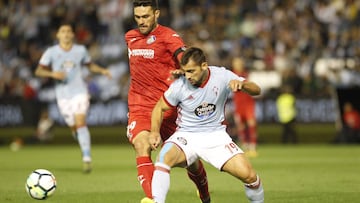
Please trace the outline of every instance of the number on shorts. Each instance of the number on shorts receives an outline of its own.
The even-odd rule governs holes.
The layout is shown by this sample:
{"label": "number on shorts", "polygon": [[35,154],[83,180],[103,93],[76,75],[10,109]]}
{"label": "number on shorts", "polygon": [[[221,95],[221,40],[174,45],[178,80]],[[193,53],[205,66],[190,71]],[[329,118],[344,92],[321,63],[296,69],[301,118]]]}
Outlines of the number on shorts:
{"label": "number on shorts", "polygon": [[231,154],[232,154],[239,150],[237,145],[234,143],[232,142],[230,143],[226,145],[225,144],[225,148],[229,150]]}
{"label": "number on shorts", "polygon": [[132,121],[127,127],[127,137],[130,139],[132,136],[132,131],[135,127],[136,125],[136,121]]}

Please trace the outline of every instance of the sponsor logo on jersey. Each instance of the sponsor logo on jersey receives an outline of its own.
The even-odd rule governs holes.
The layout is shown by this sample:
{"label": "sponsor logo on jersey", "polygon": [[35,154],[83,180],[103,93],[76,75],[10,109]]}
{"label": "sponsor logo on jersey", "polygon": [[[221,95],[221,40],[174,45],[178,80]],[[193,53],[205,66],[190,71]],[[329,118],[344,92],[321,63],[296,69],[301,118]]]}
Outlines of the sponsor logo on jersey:
{"label": "sponsor logo on jersey", "polygon": [[204,103],[202,104],[196,108],[194,112],[198,117],[204,119],[202,118],[206,118],[208,117],[214,113],[216,109],[216,106],[213,104]]}
{"label": "sponsor logo on jersey", "polygon": [[149,36],[146,42],[147,44],[151,44],[155,42],[156,41],[156,37],[154,35],[150,35],[152,36]]}
{"label": "sponsor logo on jersey", "polygon": [[128,49],[128,54],[129,58],[132,56],[143,56],[141,57],[150,59],[154,58],[155,52],[153,49],[132,49],[134,50]]}

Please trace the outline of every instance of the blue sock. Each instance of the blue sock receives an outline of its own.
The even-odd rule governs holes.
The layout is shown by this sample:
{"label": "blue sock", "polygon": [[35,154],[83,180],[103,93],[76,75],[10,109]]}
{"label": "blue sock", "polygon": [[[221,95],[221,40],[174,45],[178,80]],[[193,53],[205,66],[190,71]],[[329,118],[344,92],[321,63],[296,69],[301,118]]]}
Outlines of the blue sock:
{"label": "blue sock", "polygon": [[87,126],[84,126],[77,129],[77,136],[78,142],[80,146],[82,153],[83,158],[82,156],[84,162],[90,162],[91,160],[91,142],[90,133]]}

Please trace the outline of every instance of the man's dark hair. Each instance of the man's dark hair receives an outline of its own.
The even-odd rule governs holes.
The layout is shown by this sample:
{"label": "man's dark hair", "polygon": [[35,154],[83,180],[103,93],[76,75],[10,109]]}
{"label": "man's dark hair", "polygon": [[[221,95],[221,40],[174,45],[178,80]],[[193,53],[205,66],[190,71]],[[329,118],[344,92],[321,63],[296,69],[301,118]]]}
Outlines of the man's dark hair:
{"label": "man's dark hair", "polygon": [[67,26],[71,27],[72,31],[76,32],[75,31],[76,27],[75,24],[67,21],[64,21],[60,23],[58,27],[59,30],[61,28],[59,27],[66,26]]}
{"label": "man's dark hair", "polygon": [[159,8],[158,0],[134,0],[133,3],[133,7],[136,8],[134,7],[145,6],[151,6],[153,10],[158,10]]}
{"label": "man's dark hair", "polygon": [[200,67],[202,63],[206,62],[206,58],[205,54],[200,48],[193,47],[186,49],[186,50],[183,55],[181,59],[180,64],[182,66],[186,65],[189,61],[191,58],[196,65],[200,65]]}

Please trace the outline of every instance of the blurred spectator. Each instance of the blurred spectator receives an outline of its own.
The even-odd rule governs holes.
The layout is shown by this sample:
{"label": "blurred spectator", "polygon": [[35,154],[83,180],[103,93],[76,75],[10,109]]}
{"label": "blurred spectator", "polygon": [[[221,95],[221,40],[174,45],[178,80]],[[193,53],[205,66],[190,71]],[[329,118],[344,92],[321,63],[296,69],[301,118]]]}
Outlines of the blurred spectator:
{"label": "blurred spectator", "polygon": [[298,142],[296,129],[296,117],[297,113],[296,106],[296,99],[294,95],[293,94],[292,87],[290,86],[283,86],[281,93],[278,97],[276,101],[276,103],[278,114],[279,122],[281,123],[283,130],[282,128],[282,132],[281,139],[282,143],[286,143],[290,142],[294,144]]}
{"label": "blurred spectator", "polygon": [[356,110],[350,102],[345,102],[343,106],[343,125],[344,123],[343,130],[343,137],[345,142],[350,143],[359,143],[360,141],[360,114],[358,110]]}
{"label": "blurred spectator", "polygon": [[281,85],[284,86],[289,86],[292,90],[293,93],[298,93],[296,94],[302,93],[303,83],[303,82],[299,75],[297,74],[295,69],[293,68],[287,68],[282,71],[282,81]]}
{"label": "blurred spectator", "polygon": [[[205,50],[209,56],[209,63],[227,66],[231,66],[231,58],[241,54],[246,60],[246,66],[259,71],[277,71],[280,76],[291,66],[298,81],[303,81],[294,86],[294,91],[298,94],[310,96],[330,96],[329,89],[334,85],[344,85],[355,80],[345,80],[347,74],[359,77],[358,65],[360,60],[360,1],[350,0],[294,0],[290,1],[270,0],[266,1],[260,0],[253,1],[233,0],[220,1],[216,0],[176,0],[170,1],[160,0],[162,15],[161,21],[167,26],[173,26],[189,46],[196,46]],[[92,51],[104,66],[110,66],[114,60],[121,60],[126,62],[125,45],[123,37],[124,32],[134,27],[130,0],[81,0],[77,1],[61,0],[52,1],[42,0],[32,1],[19,0],[15,1],[0,1],[0,74],[9,74],[6,69],[11,69],[13,77],[7,78],[0,75],[0,97],[7,93],[9,97],[13,93],[5,90],[14,84],[20,68],[13,65],[12,61],[23,61],[32,73],[23,80],[32,81],[34,69],[41,53],[49,46],[55,42],[55,36],[50,36],[62,21],[72,22],[78,28],[77,36],[79,41],[91,47]],[[337,63],[337,72],[341,74],[344,79],[338,84],[332,68]],[[328,61],[324,66],[317,65],[319,60]],[[334,59],[339,62],[333,63]],[[318,69],[322,70],[320,75]]]}

